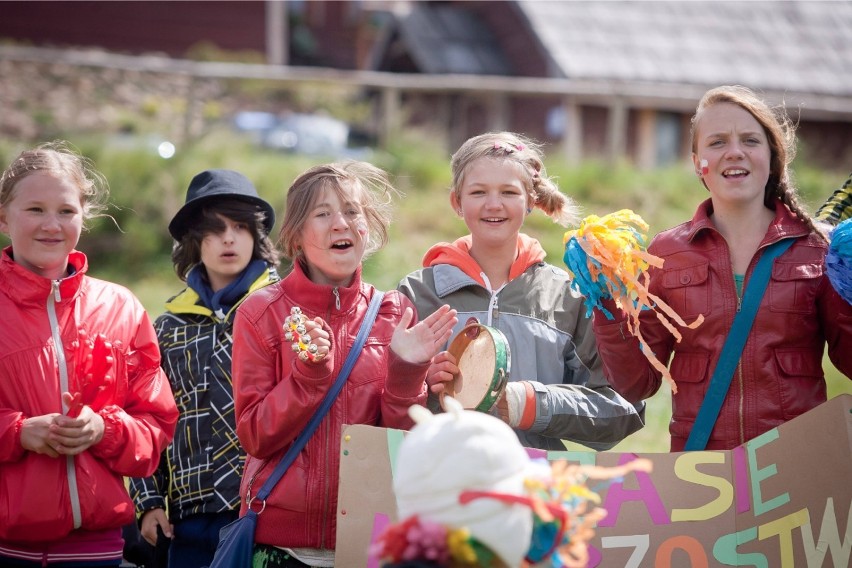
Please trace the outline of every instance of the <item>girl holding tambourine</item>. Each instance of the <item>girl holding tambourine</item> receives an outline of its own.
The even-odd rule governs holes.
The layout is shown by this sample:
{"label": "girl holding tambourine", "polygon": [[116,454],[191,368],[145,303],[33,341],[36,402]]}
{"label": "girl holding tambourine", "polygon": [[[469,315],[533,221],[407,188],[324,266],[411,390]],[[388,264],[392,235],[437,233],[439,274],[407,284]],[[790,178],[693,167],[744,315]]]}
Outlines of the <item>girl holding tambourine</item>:
{"label": "girl holding tambourine", "polygon": [[[598,450],[608,449],[644,425],[640,411],[611,389],[598,356],[591,319],[587,317],[582,297],[571,291],[569,273],[544,261],[545,253],[538,241],[520,232],[526,217],[537,207],[564,226],[577,219],[577,207],[547,176],[539,147],[534,142],[513,132],[481,134],[466,141],[452,157],[453,183],[449,199],[454,211],[465,221],[470,233],[452,243],[436,243],[425,255],[422,268],[406,276],[397,288],[414,302],[421,319],[447,303],[459,312],[455,334],[473,319],[504,334],[511,352],[508,384],[494,406],[498,415],[515,429],[524,446],[546,449],[565,449],[562,440],[570,440]],[[459,372],[458,359],[445,350],[435,357],[427,375],[431,396],[440,395]]]}

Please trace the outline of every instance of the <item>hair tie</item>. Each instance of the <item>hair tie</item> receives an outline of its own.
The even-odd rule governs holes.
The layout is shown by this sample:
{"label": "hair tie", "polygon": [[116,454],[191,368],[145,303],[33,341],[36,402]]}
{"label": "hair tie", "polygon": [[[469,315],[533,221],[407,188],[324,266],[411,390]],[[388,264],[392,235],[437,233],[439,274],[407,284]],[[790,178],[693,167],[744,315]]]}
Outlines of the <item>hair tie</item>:
{"label": "hair tie", "polygon": [[492,147],[496,150],[501,150],[509,154],[511,154],[516,151],[520,152],[525,149],[525,145],[521,144],[513,144],[496,141]]}

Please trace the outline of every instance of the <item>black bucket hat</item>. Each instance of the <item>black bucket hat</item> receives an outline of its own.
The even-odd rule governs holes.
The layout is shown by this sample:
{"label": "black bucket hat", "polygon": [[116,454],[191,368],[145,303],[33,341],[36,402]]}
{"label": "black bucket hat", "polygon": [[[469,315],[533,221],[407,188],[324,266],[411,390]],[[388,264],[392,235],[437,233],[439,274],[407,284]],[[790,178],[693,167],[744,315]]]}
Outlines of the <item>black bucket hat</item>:
{"label": "black bucket hat", "polygon": [[251,181],[243,175],[235,171],[222,169],[210,169],[197,174],[191,181],[187,191],[185,204],[175,215],[169,224],[168,229],[174,239],[179,240],[186,234],[188,222],[198,209],[210,201],[223,198],[235,199],[256,205],[265,213],[264,226],[268,235],[275,223],[274,210],[271,205],[260,197]]}

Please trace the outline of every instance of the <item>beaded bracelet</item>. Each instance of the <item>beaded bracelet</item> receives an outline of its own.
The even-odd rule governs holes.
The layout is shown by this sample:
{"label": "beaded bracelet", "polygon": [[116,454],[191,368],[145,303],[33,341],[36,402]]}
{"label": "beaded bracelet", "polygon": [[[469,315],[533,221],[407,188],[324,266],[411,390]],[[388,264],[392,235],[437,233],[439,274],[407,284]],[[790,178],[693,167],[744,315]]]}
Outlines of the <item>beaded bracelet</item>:
{"label": "beaded bracelet", "polygon": [[318,346],[312,343],[305,325],[307,318],[301,311],[299,307],[295,306],[291,308],[290,314],[285,320],[284,327],[287,331],[285,333],[285,339],[292,342],[291,348],[296,352],[301,360],[315,362],[319,361],[325,356],[318,353]]}

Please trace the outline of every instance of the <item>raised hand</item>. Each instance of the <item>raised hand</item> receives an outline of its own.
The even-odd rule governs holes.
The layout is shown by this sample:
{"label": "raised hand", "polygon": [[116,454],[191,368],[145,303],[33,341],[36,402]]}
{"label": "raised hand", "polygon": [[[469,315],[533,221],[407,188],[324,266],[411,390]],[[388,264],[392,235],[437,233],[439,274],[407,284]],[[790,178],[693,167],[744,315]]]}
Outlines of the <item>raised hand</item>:
{"label": "raised hand", "polygon": [[432,359],[445,345],[452,333],[452,329],[458,321],[456,310],[452,309],[447,305],[443,305],[436,311],[409,329],[408,327],[414,316],[413,310],[409,307],[405,311],[393,334],[391,342],[391,349],[401,358],[410,363],[423,363]]}

